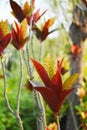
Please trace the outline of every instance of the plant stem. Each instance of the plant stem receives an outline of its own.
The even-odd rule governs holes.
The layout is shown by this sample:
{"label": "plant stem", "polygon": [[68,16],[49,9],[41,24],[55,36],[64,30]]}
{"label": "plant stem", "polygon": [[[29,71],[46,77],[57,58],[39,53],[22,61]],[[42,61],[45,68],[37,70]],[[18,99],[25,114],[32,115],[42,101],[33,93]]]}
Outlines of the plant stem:
{"label": "plant stem", "polygon": [[41,62],[42,52],[42,43],[40,41],[40,46],[39,57],[39,62]]}
{"label": "plant stem", "polygon": [[38,108],[40,112],[37,118],[37,122],[38,130],[45,130],[46,126],[46,118],[44,106],[42,99],[42,98],[41,94],[37,92],[34,90],[34,94],[38,105]]}
{"label": "plant stem", "polygon": [[34,49],[34,48],[33,44],[34,46],[33,41],[33,34],[31,37],[31,43],[32,55],[35,60]]}
{"label": "plant stem", "polygon": [[18,120],[18,125],[19,123],[20,130],[24,130],[22,121],[20,116],[18,112],[15,112],[16,119]]}
{"label": "plant stem", "polygon": [[[37,127],[39,127],[41,125],[40,129],[38,128],[38,130],[44,130],[45,130],[46,124],[45,111],[43,103],[42,98],[40,94],[39,92],[38,94],[38,92],[34,90],[34,93],[36,101],[38,105],[39,113],[40,113],[38,119],[37,118],[38,122],[38,123]],[[27,60],[28,66],[28,73],[29,71],[30,80],[33,80],[34,77],[33,77],[30,64],[30,58],[29,51],[29,47],[28,44],[26,48],[27,54],[27,58],[28,62]]]}
{"label": "plant stem", "polygon": [[[40,118],[44,120],[41,120],[41,122],[39,122],[38,126],[37,124],[37,129],[40,130],[45,130],[45,123],[46,125],[45,121],[46,123],[45,115],[44,104],[43,106],[42,98],[40,94],[37,94],[39,93],[34,90],[34,94],[36,98],[35,98],[37,102],[39,110],[40,113],[38,119],[39,117],[39,120],[41,119]],[[30,56],[29,45],[29,41],[26,46],[27,59],[28,71],[30,78],[30,80],[33,80],[34,77],[33,77],[31,68],[30,63]],[[29,35],[31,42],[32,40],[31,41],[32,38],[32,31],[31,33],[32,29],[33,15],[33,9],[32,12],[32,16],[30,22]],[[42,128],[38,129],[41,124]],[[30,1],[31,5],[32,8],[32,1]],[[34,57],[34,53],[33,51],[33,55]],[[32,49],[33,49],[33,48],[32,47]],[[44,125],[43,126],[43,124],[44,124]]]}
{"label": "plant stem", "polygon": [[30,80],[33,80],[32,69],[31,71],[30,60],[29,47],[29,43],[27,43],[26,47],[27,59],[27,63],[28,71],[30,78]]}
{"label": "plant stem", "polygon": [[[2,71],[3,71],[3,75],[4,75],[4,99],[5,99],[5,102],[8,109],[16,118],[17,119],[20,127],[20,130],[23,130],[23,125],[22,125],[22,121],[19,114],[19,106],[20,106],[21,87],[22,87],[22,68],[24,67],[22,66],[22,58],[20,53],[20,82],[19,83],[18,95],[17,95],[17,105],[16,105],[17,108],[16,108],[16,111],[13,110],[10,105],[9,101],[7,96],[7,87],[6,87],[6,73],[5,73],[5,65],[4,65],[4,61],[2,61],[2,57],[1,57]],[[20,52],[21,53],[21,52]]]}
{"label": "plant stem", "polygon": [[[37,91],[34,90],[34,95],[35,95],[35,98],[38,105],[39,112],[40,113],[39,116],[38,115],[37,122],[39,123],[37,125],[38,130],[45,130],[45,127],[46,127],[45,109],[44,109],[44,105],[43,104],[42,98],[41,96],[40,93],[38,93]],[[27,46],[26,46],[26,52],[27,52],[28,73],[29,72],[30,80],[33,80],[34,77],[33,78],[32,71],[31,71],[31,66],[30,66],[30,55],[29,55],[29,47],[27,43]],[[39,129],[39,127],[41,128]],[[41,127],[40,126],[41,126]]]}
{"label": "plant stem", "polygon": [[23,69],[22,58],[21,51],[19,51],[20,64],[20,77],[19,86],[18,90],[17,99],[16,109],[19,114],[20,101],[21,92],[22,86],[23,73]]}
{"label": "plant stem", "polygon": [[23,130],[23,126],[21,118],[19,114],[20,105],[20,101],[21,93],[22,86],[23,72],[23,67],[22,58],[21,51],[19,51],[20,65],[20,78],[18,91],[17,98],[16,110],[15,115],[16,113],[16,117],[19,123],[20,129],[21,130]]}
{"label": "plant stem", "polygon": [[5,68],[4,61],[2,61],[2,56],[1,58],[2,70],[3,71],[4,79],[4,97],[6,105],[9,111],[14,115],[15,115],[15,113],[11,107],[7,96],[7,92],[6,81],[6,77]]}
{"label": "plant stem", "polygon": [[61,130],[60,126],[59,117],[58,115],[57,117],[57,130]]}
{"label": "plant stem", "polygon": [[69,102],[71,112],[74,124],[75,128],[75,130],[78,130],[77,122],[74,114],[72,103]]}

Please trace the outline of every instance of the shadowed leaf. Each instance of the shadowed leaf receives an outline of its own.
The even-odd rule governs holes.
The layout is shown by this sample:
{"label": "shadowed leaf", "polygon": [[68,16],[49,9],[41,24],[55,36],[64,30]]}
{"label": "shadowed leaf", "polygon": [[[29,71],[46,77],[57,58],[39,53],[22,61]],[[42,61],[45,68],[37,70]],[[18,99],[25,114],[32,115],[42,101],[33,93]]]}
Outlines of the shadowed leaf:
{"label": "shadowed leaf", "polygon": [[11,0],[10,0],[10,4],[13,11],[15,15],[19,22],[22,22],[23,19],[25,19],[25,15],[22,10],[21,8],[15,1]]}
{"label": "shadowed leaf", "polygon": [[35,90],[39,91],[42,95],[47,103],[54,113],[58,112],[58,108],[57,110],[58,106],[58,98],[55,92],[50,89],[51,88],[44,87],[40,86],[42,87],[35,87]]}

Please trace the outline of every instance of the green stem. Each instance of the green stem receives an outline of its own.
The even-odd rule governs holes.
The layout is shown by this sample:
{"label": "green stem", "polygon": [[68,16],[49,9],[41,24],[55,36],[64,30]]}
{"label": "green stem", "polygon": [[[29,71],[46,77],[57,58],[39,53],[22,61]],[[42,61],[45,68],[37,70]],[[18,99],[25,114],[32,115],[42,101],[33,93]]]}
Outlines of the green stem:
{"label": "green stem", "polygon": [[60,126],[59,117],[58,115],[57,117],[57,130],[61,130]]}
{"label": "green stem", "polygon": [[5,68],[4,61],[2,61],[2,56],[1,58],[2,70],[3,71],[4,79],[4,97],[6,105],[10,112],[14,115],[15,115],[15,113],[11,107],[7,96],[7,92],[6,81],[6,77]]}
{"label": "green stem", "polygon": [[[20,111],[18,110],[18,112],[16,110],[16,112],[14,111],[13,110],[10,105],[7,95],[7,90],[6,83],[6,79],[5,66],[3,60],[2,62],[2,57],[1,57],[2,71],[3,71],[4,79],[4,97],[6,105],[9,111],[15,116],[18,121],[20,128],[20,130],[23,130],[23,127],[21,119],[19,115],[19,113],[18,113]],[[19,100],[18,98],[18,102],[17,105],[18,103],[17,110],[18,108],[19,109]],[[18,91],[18,93],[19,93],[19,92]],[[19,96],[18,95],[18,97],[19,97]]]}
{"label": "green stem", "polygon": [[20,108],[20,101],[21,93],[22,85],[23,73],[23,67],[22,58],[21,51],[19,51],[20,64],[20,77],[19,86],[18,90],[17,99],[16,109],[19,114],[19,108],[20,110],[19,106]]}
{"label": "green stem", "polygon": [[31,71],[30,60],[30,56],[29,47],[29,43],[27,43],[26,47],[27,59],[27,63],[28,71],[30,78],[30,80],[33,80],[32,69]]}
{"label": "green stem", "polygon": [[24,130],[22,121],[20,116],[18,112],[15,112],[16,119],[18,120],[18,125],[19,123],[20,130]]}
{"label": "green stem", "polygon": [[[39,115],[38,119],[40,120],[41,117],[41,122],[39,122],[38,126],[37,124],[37,129],[40,130],[45,130],[45,126],[46,122],[45,124],[46,120],[45,118],[45,114],[44,110],[45,112],[44,107],[40,93],[39,95],[38,92],[34,91],[34,94],[36,98],[35,98],[37,102],[39,110],[40,115]],[[30,56],[29,45],[29,41],[26,46],[27,60],[28,67],[28,71],[30,78],[30,80],[33,80],[34,77],[33,77],[31,68],[30,63]],[[32,24],[33,18],[32,16],[30,22],[29,34],[30,40],[32,37],[32,31],[31,33],[32,29]],[[41,124],[42,128],[38,129]],[[31,3],[31,8],[32,6],[32,1],[30,1]],[[33,12],[32,11],[32,15],[33,17]],[[34,54],[34,53],[33,52],[33,54]],[[43,124],[44,124],[44,125],[43,126]]]}
{"label": "green stem", "polygon": [[39,62],[41,62],[42,52],[42,43],[40,41],[40,46],[39,57]]}
{"label": "green stem", "polygon": [[38,105],[39,113],[38,117],[37,118],[37,122],[38,130],[45,130],[46,126],[46,118],[44,106],[41,94],[37,92],[34,90],[35,97]]}
{"label": "green stem", "polygon": [[[46,125],[45,112],[43,103],[42,98],[40,94],[38,92],[34,91],[35,98],[38,105],[39,113],[40,113],[37,119],[38,124],[37,122],[37,124],[38,130],[46,130],[45,129]],[[26,49],[27,55],[27,59],[28,67],[28,71],[30,76],[30,80],[33,80],[33,77],[30,64],[30,57],[29,52],[29,48],[28,43]],[[39,128],[40,126],[40,129]]]}
{"label": "green stem", "polygon": [[35,60],[34,50],[33,41],[33,34],[31,38],[31,43],[32,55]]}
{"label": "green stem", "polygon": [[15,114],[19,124],[20,128],[20,130],[23,130],[23,126],[21,118],[19,114],[20,105],[20,101],[21,93],[22,86],[23,72],[23,65],[22,58],[21,51],[19,51],[20,65],[20,78],[18,91],[17,98],[16,110]]}

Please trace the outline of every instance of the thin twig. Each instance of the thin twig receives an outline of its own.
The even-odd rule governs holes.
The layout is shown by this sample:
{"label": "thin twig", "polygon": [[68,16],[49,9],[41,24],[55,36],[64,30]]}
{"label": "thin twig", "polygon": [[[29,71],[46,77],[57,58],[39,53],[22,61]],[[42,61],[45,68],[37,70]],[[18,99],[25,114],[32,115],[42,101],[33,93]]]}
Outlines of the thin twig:
{"label": "thin twig", "polygon": [[6,105],[10,112],[14,115],[15,115],[15,113],[13,109],[11,107],[7,96],[7,92],[6,79],[6,75],[4,62],[2,59],[2,56],[1,58],[2,70],[3,71],[4,79],[4,97]]}
{"label": "thin twig", "polygon": [[20,129],[21,130],[23,130],[23,126],[21,118],[19,114],[20,105],[20,101],[21,93],[22,86],[23,72],[23,67],[22,58],[21,51],[19,51],[20,65],[20,78],[18,91],[17,98],[16,111],[16,117],[19,123]]}
{"label": "thin twig", "polygon": [[[40,112],[38,117],[37,118],[38,122],[36,122],[40,125],[41,124],[41,126],[39,126],[40,128],[40,130],[44,130],[46,127],[46,118],[44,104],[43,103],[41,94],[37,92],[34,90],[35,99],[36,99],[38,105],[39,111]],[[40,123],[40,124],[39,124],[39,123]]]}
{"label": "thin twig", "polygon": [[39,46],[40,44],[39,56],[39,62],[41,62],[42,52],[42,43],[40,42]]}
{"label": "thin twig", "polygon": [[17,99],[16,109],[19,114],[20,101],[21,92],[22,86],[23,73],[23,69],[22,58],[21,51],[19,51],[20,64],[20,77],[19,86],[18,90]]}
{"label": "thin twig", "polygon": [[[17,111],[16,112],[11,108],[7,95],[7,90],[6,83],[6,79],[5,66],[3,60],[2,62],[2,57],[1,57],[2,71],[3,71],[4,79],[4,96],[6,105],[9,111],[15,116],[18,121],[20,128],[20,130],[23,130],[22,120],[21,119],[18,112],[19,112],[19,104],[20,98],[18,100],[17,107]],[[18,91],[19,95],[20,95],[20,93]],[[17,96],[19,97],[21,96]]]}
{"label": "thin twig", "polygon": [[34,49],[33,38],[33,34],[31,37],[31,43],[32,55],[35,60]]}
{"label": "thin twig", "polygon": [[27,59],[27,63],[28,71],[30,78],[30,80],[33,80],[32,72],[30,64],[30,55],[29,48],[29,44],[27,43],[26,47]]}
{"label": "thin twig", "polygon": [[[39,110],[40,115],[39,118],[40,119],[41,117],[41,122],[37,125],[38,129],[41,124],[42,128],[39,130],[45,130],[45,128],[46,122],[45,124],[46,121],[44,113],[45,113],[44,107],[41,96],[40,97],[40,93],[38,97],[38,92],[34,91],[34,94],[36,98],[35,98],[37,102]],[[33,77],[31,68],[30,63],[30,56],[29,45],[29,41],[26,46],[27,60],[28,67],[28,71],[30,78],[30,80],[33,80],[34,77]],[[32,29],[33,15],[33,10],[32,12],[32,16],[30,21],[29,32],[29,36],[31,42],[32,40]],[[31,8],[32,6],[32,0],[31,2]],[[44,125],[43,126],[43,124],[44,124]]]}
{"label": "thin twig", "polygon": [[27,68],[28,68],[27,63],[25,56],[25,52],[26,51],[22,50],[22,54],[23,60]]}
{"label": "thin twig", "polygon": [[[33,79],[32,72],[30,64],[30,57],[29,46],[29,42],[27,42],[26,47],[27,59],[28,71],[30,78],[31,81]],[[32,27],[33,15],[33,11],[31,14],[30,24],[29,29],[29,37],[31,41],[32,33]],[[31,5],[32,8],[32,1],[30,1]]]}
{"label": "thin twig", "polygon": [[18,125],[19,123],[20,130],[24,130],[22,121],[20,116],[16,111],[15,113],[16,118],[18,121]]}

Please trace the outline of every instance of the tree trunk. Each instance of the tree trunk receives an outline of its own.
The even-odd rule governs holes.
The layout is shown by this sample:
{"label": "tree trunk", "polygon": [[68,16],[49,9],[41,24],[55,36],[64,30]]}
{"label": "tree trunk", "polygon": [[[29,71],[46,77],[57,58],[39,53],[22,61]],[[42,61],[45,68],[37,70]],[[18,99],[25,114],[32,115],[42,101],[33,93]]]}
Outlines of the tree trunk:
{"label": "tree trunk", "polygon": [[77,117],[77,113],[75,109],[75,106],[79,104],[79,98],[77,94],[78,89],[80,86],[81,88],[81,83],[83,78],[82,77],[82,62],[83,54],[84,40],[86,39],[87,35],[87,22],[86,18],[87,12],[83,11],[84,9],[83,10],[79,7],[81,6],[77,6],[76,4],[76,6],[73,13],[73,19],[72,23],[70,27],[70,35],[73,45],[79,45],[77,46],[81,48],[81,52],[77,55],[76,59],[73,58],[73,54],[71,54],[70,59],[70,74],[73,75],[75,73],[79,73],[79,77],[77,81],[73,86],[74,88],[78,88],[76,89],[75,89],[68,98],[69,103],[70,107],[68,112],[67,115],[66,130],[79,130],[80,121],[78,115]]}

